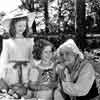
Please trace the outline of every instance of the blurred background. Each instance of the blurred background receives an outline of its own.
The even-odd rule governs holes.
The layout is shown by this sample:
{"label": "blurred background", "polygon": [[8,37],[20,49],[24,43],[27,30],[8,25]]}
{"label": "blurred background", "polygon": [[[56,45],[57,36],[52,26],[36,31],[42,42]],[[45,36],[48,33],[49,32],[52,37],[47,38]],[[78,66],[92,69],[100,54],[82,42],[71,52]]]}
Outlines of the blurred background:
{"label": "blurred background", "polygon": [[[26,10],[30,13],[29,16],[29,22],[30,32],[36,39],[39,38],[45,38],[49,40],[54,43],[57,48],[61,43],[62,43],[69,38],[73,38],[76,42],[78,46],[82,51],[87,48],[94,49],[98,49],[100,46],[100,33],[99,35],[100,29],[100,0],[0,0],[0,20],[7,15],[17,11],[20,9],[21,10]],[[5,27],[5,32],[8,32],[9,20],[7,23],[7,21],[0,25]]]}

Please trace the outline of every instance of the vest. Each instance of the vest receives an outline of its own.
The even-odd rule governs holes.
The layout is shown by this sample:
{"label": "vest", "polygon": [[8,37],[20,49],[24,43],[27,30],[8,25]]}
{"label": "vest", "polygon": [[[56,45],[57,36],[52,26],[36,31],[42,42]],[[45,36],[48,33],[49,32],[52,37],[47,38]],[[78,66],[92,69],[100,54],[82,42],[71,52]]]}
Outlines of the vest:
{"label": "vest", "polygon": [[76,97],[76,100],[90,100],[96,97],[97,95],[98,97],[98,90],[96,86],[96,81],[94,81],[94,82],[91,89],[90,89],[89,93],[85,96]]}
{"label": "vest", "polygon": [[[89,100],[95,97],[98,95],[98,90],[96,86],[96,81],[94,81],[93,85],[92,85],[92,87],[89,92],[86,96],[80,96],[80,97],[78,97],[76,96],[71,98],[69,95],[66,94],[66,93],[64,93],[64,91],[63,91],[63,86],[62,86],[62,83],[60,82],[61,85],[61,93],[64,98],[64,100]],[[77,80],[81,70],[81,71],[85,64],[88,62],[87,60],[83,61],[79,63],[78,66],[80,66],[78,69],[78,70],[76,70],[75,74],[72,75],[72,76],[75,76],[75,78],[74,77],[72,78],[73,79],[73,83],[75,83]],[[75,74],[77,74],[75,75]],[[81,66],[80,65],[81,65]]]}

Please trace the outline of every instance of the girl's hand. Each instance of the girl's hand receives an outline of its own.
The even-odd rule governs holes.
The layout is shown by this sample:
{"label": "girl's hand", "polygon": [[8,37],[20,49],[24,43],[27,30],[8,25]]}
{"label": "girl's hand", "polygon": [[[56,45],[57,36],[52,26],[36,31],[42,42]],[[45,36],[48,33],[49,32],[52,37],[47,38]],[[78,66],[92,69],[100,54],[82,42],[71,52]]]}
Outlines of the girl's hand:
{"label": "girl's hand", "polygon": [[16,69],[19,65],[19,63],[14,63],[16,64],[12,67]]}

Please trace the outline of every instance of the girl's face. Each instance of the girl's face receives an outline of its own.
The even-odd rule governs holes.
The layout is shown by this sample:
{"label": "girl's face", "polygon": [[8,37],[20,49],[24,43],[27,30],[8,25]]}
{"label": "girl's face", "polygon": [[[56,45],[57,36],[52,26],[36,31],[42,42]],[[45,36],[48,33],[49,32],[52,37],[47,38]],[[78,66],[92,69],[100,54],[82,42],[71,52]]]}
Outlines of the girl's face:
{"label": "girl's face", "polygon": [[47,61],[51,60],[53,54],[52,50],[52,46],[46,46],[43,51],[42,54],[42,59]]}
{"label": "girl's face", "polygon": [[21,20],[17,22],[16,23],[15,25],[16,35],[19,36],[23,35],[24,30],[25,32],[26,26],[26,20]]}

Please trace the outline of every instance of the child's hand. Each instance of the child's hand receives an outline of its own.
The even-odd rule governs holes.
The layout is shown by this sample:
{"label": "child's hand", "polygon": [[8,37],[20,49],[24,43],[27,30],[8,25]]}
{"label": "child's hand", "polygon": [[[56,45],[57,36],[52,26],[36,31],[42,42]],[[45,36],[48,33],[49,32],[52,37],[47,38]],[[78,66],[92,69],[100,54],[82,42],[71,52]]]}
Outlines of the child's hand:
{"label": "child's hand", "polygon": [[24,83],[24,87],[27,88],[28,88],[29,84],[28,83]]}
{"label": "child's hand", "polygon": [[19,65],[19,63],[14,63],[16,64],[12,67],[16,69]]}

